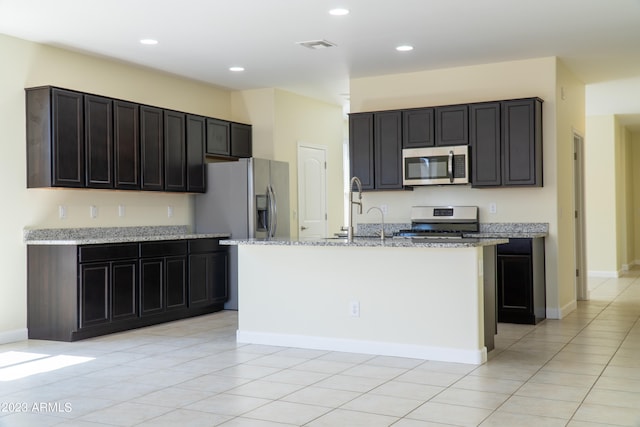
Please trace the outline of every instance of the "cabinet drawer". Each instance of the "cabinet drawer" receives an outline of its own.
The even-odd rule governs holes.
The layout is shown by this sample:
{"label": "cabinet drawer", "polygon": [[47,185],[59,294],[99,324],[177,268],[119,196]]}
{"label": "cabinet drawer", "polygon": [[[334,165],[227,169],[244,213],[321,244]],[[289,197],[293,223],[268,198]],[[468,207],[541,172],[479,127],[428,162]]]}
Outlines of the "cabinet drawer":
{"label": "cabinet drawer", "polygon": [[220,239],[216,238],[204,238],[202,239],[197,239],[189,240],[189,253],[204,253],[223,250],[227,247],[219,245]]}
{"label": "cabinet drawer", "polygon": [[526,238],[511,238],[508,243],[497,245],[497,251],[498,255],[503,254],[519,254],[532,255],[532,239]]}
{"label": "cabinet drawer", "polygon": [[133,259],[138,257],[138,243],[133,243],[129,244],[105,244],[80,246],[78,250],[78,258],[80,263],[100,261],[109,261],[125,259]]}
{"label": "cabinet drawer", "polygon": [[187,241],[162,241],[160,242],[146,242],[140,244],[140,257],[155,257],[162,256],[183,255],[187,253]]}

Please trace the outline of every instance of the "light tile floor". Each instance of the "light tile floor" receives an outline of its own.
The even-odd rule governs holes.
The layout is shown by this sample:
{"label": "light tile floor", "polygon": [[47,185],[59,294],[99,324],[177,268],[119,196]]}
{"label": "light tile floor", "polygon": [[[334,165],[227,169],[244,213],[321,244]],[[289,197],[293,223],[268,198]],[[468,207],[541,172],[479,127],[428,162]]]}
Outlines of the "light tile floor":
{"label": "light tile floor", "polygon": [[440,426],[640,426],[640,270],[633,270],[621,279],[590,279],[591,301],[578,303],[578,309],[562,320],[547,320],[536,326],[500,324],[497,345],[486,364],[479,366],[368,355],[236,344],[237,312],[229,311],[74,343],[63,343],[32,340],[0,346],[0,427],[28,426],[226,426],[392,426],[401,427]]}

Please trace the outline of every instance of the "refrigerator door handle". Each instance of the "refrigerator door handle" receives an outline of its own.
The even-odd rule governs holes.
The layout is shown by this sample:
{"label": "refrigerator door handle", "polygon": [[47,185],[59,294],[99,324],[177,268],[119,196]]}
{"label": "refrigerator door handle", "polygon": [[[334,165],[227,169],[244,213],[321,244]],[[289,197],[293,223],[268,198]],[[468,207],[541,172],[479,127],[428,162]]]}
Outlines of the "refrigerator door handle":
{"label": "refrigerator door handle", "polygon": [[269,222],[268,237],[274,237],[277,229],[277,206],[276,195],[272,185],[268,185],[269,203]]}

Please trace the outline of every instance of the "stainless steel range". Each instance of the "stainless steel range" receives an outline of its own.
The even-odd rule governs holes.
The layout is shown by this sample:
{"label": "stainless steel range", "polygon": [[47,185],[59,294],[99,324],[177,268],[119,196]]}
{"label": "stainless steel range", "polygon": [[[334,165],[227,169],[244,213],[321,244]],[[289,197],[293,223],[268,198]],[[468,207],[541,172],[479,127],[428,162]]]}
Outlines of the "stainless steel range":
{"label": "stainless steel range", "polygon": [[406,238],[439,239],[463,239],[465,234],[479,232],[479,210],[477,206],[413,206],[411,209],[411,228],[406,230],[401,230],[395,233],[393,237]]}

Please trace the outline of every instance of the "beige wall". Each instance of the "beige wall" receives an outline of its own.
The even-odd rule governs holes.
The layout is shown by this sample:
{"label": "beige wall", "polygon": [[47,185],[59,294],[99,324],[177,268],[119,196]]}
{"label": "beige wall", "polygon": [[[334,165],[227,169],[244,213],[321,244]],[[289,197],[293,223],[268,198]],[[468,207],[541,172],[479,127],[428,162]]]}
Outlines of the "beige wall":
{"label": "beige wall", "polygon": [[[352,79],[351,84],[351,111],[356,112],[486,101],[537,96],[543,99],[544,188],[530,188],[473,189],[467,186],[422,187],[410,192],[370,192],[364,196],[365,208],[383,204],[388,205],[388,222],[408,222],[410,206],[424,204],[470,204],[479,206],[481,222],[549,222],[551,231],[546,241],[547,314],[551,317],[562,317],[575,306],[575,286],[572,278],[575,271],[573,253],[573,229],[571,217],[573,194],[572,162],[564,163],[571,158],[572,128],[584,134],[584,85],[574,77],[553,57],[422,72]],[[377,216],[355,218],[360,222],[378,222]],[[489,214],[488,205],[494,201],[497,205],[497,213]],[[566,99],[561,100],[559,94],[563,85]],[[559,184],[559,174],[564,182]],[[560,224],[564,229],[559,232]]]}
{"label": "beige wall", "polygon": [[[558,268],[558,283],[564,284],[558,287],[559,299],[562,307],[576,300],[575,271],[575,207],[574,140],[574,132],[584,137],[585,133],[585,86],[564,65],[561,61],[557,61],[556,104],[556,144],[557,166],[557,206],[558,218],[556,252],[549,254],[557,259],[558,266],[571,266],[571,268]],[[544,121],[543,126],[547,125],[549,121]],[[548,149],[550,145],[545,145],[544,149]]]}
{"label": "beige wall", "polygon": [[297,157],[297,148],[299,142],[325,147],[327,151],[327,202],[329,230],[337,230],[342,222],[343,203],[342,164],[343,120],[341,107],[285,91],[274,89],[261,89],[232,93],[233,112],[237,116],[254,125],[254,156],[289,162],[290,179],[290,206],[291,234],[294,238],[298,236]]}
{"label": "beige wall", "polygon": [[587,117],[587,133],[585,145],[586,180],[586,203],[587,263],[590,276],[618,277],[634,263],[640,248],[636,243],[635,235],[640,224],[636,218],[638,201],[634,191],[640,187],[640,178],[637,171],[640,166],[640,154],[634,142],[639,138],[634,135],[612,115]]}
{"label": "beige wall", "polygon": [[[0,147],[0,169],[5,201],[10,205],[3,211],[0,226],[3,244],[0,248],[0,270],[3,274],[0,283],[0,342],[21,338],[26,332],[26,247],[23,242],[22,232],[25,227],[86,227],[191,224],[191,196],[184,194],[91,190],[26,189],[25,87],[52,85],[204,115],[231,119],[230,92],[218,88],[124,64],[91,57],[0,35],[0,51],[5,60],[0,68],[0,128],[3,132]],[[58,219],[58,205],[67,206],[67,219]],[[89,208],[92,204],[99,208],[99,217],[90,219]],[[117,208],[121,204],[125,206],[125,218],[118,217]],[[167,218],[167,206],[174,206],[173,218]]]}
{"label": "beige wall", "polygon": [[[640,133],[631,133],[631,149],[630,156],[632,165],[631,169],[632,171],[631,175],[632,183],[631,193],[634,194],[640,191]],[[632,236],[633,244],[633,264],[640,265],[640,197],[633,196],[630,204],[632,207],[630,211],[633,219],[633,232]]]}

